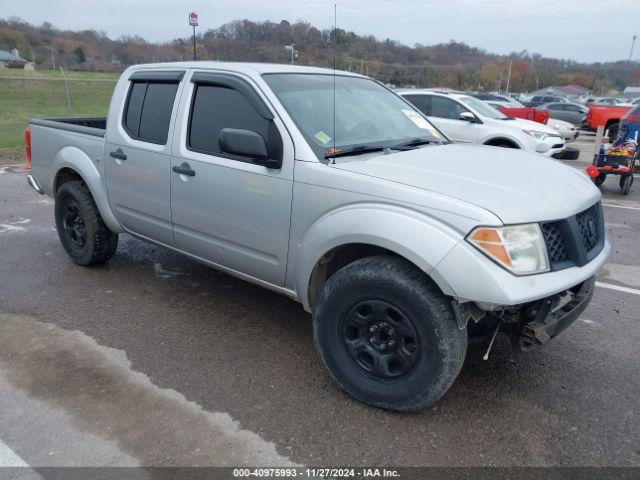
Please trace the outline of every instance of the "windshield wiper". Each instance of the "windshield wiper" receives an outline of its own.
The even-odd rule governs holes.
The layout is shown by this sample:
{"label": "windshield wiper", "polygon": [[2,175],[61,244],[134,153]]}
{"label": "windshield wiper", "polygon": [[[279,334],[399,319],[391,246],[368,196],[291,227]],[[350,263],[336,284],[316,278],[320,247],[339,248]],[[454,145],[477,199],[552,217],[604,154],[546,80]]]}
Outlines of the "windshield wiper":
{"label": "windshield wiper", "polygon": [[414,138],[407,141],[389,146],[388,148],[393,149],[401,149],[399,150],[409,149],[413,147],[437,142],[435,140],[423,138]]}
{"label": "windshield wiper", "polygon": [[344,156],[364,154],[365,153],[380,151],[384,150],[385,146],[374,146],[360,145],[357,145],[344,149],[327,153],[325,153],[324,158],[332,158]]}

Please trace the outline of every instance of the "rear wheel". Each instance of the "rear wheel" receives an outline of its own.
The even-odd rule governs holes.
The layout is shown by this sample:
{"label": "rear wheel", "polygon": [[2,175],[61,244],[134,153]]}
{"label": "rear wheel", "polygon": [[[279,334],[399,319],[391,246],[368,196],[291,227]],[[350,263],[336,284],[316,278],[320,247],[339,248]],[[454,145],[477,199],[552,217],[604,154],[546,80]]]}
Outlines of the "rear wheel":
{"label": "rear wheel", "polygon": [[620,183],[621,193],[624,195],[628,195],[630,191],[633,181],[633,175],[629,174],[631,175],[625,175],[620,178]]}
{"label": "rear wheel", "polygon": [[71,181],[62,185],[57,192],[55,199],[55,214],[57,231],[62,244],[74,263],[85,266],[100,263],[108,260],[114,255],[117,248],[118,236],[107,228],[102,219],[88,188],[81,181]]}
{"label": "rear wheel", "polygon": [[358,260],[344,267],[329,278],[322,290],[315,307],[313,316],[314,338],[319,353],[327,369],[339,386],[356,399],[377,407],[400,411],[414,411],[434,404],[449,388],[457,376],[465,358],[467,343],[467,330],[459,329],[449,301],[432,281],[418,268],[402,259],[391,256],[377,256]]}

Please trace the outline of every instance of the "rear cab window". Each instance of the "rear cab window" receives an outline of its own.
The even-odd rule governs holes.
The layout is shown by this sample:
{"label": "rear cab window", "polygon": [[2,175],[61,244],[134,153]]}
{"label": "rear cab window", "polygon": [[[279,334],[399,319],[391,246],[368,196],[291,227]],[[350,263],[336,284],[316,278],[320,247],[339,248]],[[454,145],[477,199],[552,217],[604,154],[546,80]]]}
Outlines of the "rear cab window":
{"label": "rear cab window", "polygon": [[178,87],[184,72],[158,72],[148,71],[146,72],[135,72],[130,79],[130,85],[123,115],[122,123],[125,130],[130,137],[135,140],[162,145],[166,144],[175,100]]}

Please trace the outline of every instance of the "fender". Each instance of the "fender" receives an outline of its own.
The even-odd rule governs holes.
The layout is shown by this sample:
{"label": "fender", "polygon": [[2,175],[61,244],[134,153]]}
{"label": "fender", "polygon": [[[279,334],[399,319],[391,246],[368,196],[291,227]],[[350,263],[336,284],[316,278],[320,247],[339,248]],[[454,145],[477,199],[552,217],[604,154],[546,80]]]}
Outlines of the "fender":
{"label": "fender", "polygon": [[[294,288],[305,309],[309,310],[309,283],[314,267],[322,256],[334,248],[348,244],[359,243],[373,245],[387,249],[407,259],[423,270],[426,274],[431,274],[435,267],[458,242],[462,238],[461,234],[421,212],[407,208],[380,203],[362,203],[348,206],[329,212],[310,226],[297,244],[297,250],[293,253],[295,270],[293,276]],[[450,295],[455,294],[448,284],[439,276],[434,279],[444,293]]]}
{"label": "fender", "polygon": [[106,226],[115,233],[123,233],[124,230],[112,212],[108,203],[105,185],[102,176],[91,159],[79,148],[72,146],[66,146],[59,151],[54,158],[51,167],[51,171],[55,173],[51,177],[51,183],[48,187],[49,191],[53,192],[55,181],[61,169],[66,168],[70,168],[79,174],[84,181],[92,195],[98,209]]}

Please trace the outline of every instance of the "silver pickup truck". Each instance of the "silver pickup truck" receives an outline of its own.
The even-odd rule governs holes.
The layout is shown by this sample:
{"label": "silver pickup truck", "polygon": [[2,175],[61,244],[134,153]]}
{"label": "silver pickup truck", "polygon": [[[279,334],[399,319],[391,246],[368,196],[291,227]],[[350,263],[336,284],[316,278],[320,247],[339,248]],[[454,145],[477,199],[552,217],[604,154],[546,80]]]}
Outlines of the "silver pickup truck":
{"label": "silver pickup truck", "polygon": [[407,101],[368,77],[316,68],[241,63],[187,62],[135,66],[126,70],[117,83],[106,119],[31,120],[29,127],[31,170],[28,183],[39,192],[55,198],[55,221],[62,245],[75,264],[90,265],[109,260],[116,252],[119,234],[124,232],[175,250],[238,277],[290,296],[312,313],[315,344],[326,367],[339,386],[355,398],[378,407],[409,412],[434,404],[453,383],[464,361],[469,340],[489,342],[500,328],[521,351],[545,343],[575,320],[591,300],[595,275],[610,255],[611,246],[605,230],[599,192],[585,175],[550,158],[511,149],[453,144]]}

